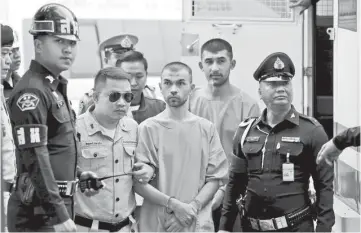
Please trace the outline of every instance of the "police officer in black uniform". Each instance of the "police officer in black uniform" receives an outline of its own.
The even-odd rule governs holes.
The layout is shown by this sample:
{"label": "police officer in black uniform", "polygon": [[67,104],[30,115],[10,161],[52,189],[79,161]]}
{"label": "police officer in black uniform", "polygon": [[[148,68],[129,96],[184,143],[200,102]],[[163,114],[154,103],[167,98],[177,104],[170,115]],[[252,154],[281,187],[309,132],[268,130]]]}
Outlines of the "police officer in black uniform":
{"label": "police officer in black uniform", "polygon": [[270,55],[263,61],[254,74],[254,78],[259,82],[259,95],[267,107],[259,118],[250,118],[241,123],[234,137],[233,148],[235,157],[230,168],[230,179],[226,191],[221,218],[220,229],[224,231],[231,231],[238,211],[243,214],[242,223],[243,230],[247,232],[270,231],[299,231],[310,232],[314,231],[313,214],[310,207],[310,200],[308,195],[309,177],[313,178],[317,196],[316,209],[317,226],[315,231],[330,232],[335,220],[333,209],[333,182],[334,176],[333,167],[325,164],[316,165],[316,156],[321,147],[327,140],[327,136],[323,128],[315,119],[298,113],[292,104],[292,79],[295,73],[295,68],[290,58],[284,53],[278,52]]}
{"label": "police officer in black uniform", "polygon": [[[67,8],[58,4],[47,4],[40,8],[34,16],[30,32],[34,36],[35,60],[32,60],[29,69],[15,87],[9,99],[9,106],[16,148],[17,166],[17,176],[16,187],[10,198],[8,209],[8,228],[10,232],[31,231],[76,231],[76,227],[73,221],[73,195],[76,190],[77,177],[81,180],[97,177],[94,173],[81,171],[77,166],[77,155],[80,151],[78,144],[79,140],[74,128],[75,116],[72,112],[67,95],[67,80],[62,77],[60,73],[70,68],[76,56],[76,46],[79,39],[77,17]],[[86,190],[89,195],[96,193],[91,190]]]}

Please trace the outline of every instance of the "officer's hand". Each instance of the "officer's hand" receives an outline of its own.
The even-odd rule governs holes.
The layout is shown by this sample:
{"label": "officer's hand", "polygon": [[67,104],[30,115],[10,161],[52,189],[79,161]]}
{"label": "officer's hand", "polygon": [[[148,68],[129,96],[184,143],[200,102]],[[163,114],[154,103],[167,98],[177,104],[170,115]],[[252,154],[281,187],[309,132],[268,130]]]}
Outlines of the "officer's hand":
{"label": "officer's hand", "polygon": [[197,218],[197,211],[195,207],[193,205],[184,203],[174,198],[171,198],[169,202],[169,207],[170,205],[171,210],[173,210],[175,216],[180,222],[183,226],[189,226],[191,223],[192,225],[193,220]]}
{"label": "officer's hand", "polygon": [[168,215],[164,226],[167,232],[180,232],[182,231],[184,227],[180,222],[175,216],[174,214],[170,214],[172,215]]}
{"label": "officer's hand", "polygon": [[304,11],[309,8],[312,4],[312,0],[290,0],[290,4],[289,7],[291,8],[300,7],[301,11],[300,10],[300,15],[303,14]]}
{"label": "officer's hand", "polygon": [[134,164],[133,172],[132,172],[134,180],[135,180],[140,183],[142,183],[144,184],[149,182],[153,175],[155,171],[154,170],[150,165],[143,163],[139,162]]}
{"label": "officer's hand", "polygon": [[69,219],[62,223],[54,225],[55,232],[75,232],[77,231],[76,226],[72,219],[69,218]]}
{"label": "officer's hand", "polygon": [[329,165],[332,166],[334,161],[337,160],[342,151],[337,148],[333,142],[332,138],[331,140],[324,144],[321,148],[317,156],[316,163],[318,164],[324,161]]}
{"label": "officer's hand", "polygon": [[219,189],[214,196],[212,200],[212,211],[213,211],[218,208],[219,208],[223,201],[224,195],[224,191],[220,189]]}
{"label": "officer's hand", "polygon": [[[90,171],[85,171],[81,173],[79,180],[86,180],[90,178],[97,179],[98,177],[94,172]],[[89,188],[85,189],[84,194],[89,197],[95,195],[99,193],[99,190],[94,190],[93,188],[87,189]],[[104,188],[105,184],[102,180],[101,182]]]}

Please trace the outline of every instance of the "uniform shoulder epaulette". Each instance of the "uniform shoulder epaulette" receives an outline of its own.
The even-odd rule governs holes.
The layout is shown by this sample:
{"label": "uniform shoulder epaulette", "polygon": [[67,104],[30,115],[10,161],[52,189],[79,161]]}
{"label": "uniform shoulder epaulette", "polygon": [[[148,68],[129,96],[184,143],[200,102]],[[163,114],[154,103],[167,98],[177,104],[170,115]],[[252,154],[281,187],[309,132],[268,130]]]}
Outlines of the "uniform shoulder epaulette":
{"label": "uniform shoulder epaulette", "polygon": [[251,119],[256,119],[256,117],[251,117],[247,118],[239,124],[239,127],[245,127],[251,123],[252,122]]}
{"label": "uniform shoulder epaulette", "polygon": [[299,115],[301,118],[306,120],[310,122],[316,126],[322,125],[313,117],[302,114],[299,114]]}

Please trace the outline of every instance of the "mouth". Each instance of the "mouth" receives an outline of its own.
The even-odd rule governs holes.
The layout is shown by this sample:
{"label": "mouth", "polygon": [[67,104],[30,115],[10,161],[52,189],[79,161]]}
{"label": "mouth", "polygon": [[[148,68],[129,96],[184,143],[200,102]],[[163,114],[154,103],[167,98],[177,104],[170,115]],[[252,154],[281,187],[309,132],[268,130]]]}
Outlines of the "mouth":
{"label": "mouth", "polygon": [[215,79],[222,78],[222,75],[210,75],[210,77]]}
{"label": "mouth", "polygon": [[287,99],[287,96],[276,96],[275,99]]}
{"label": "mouth", "polygon": [[123,109],[117,109],[119,110],[115,110],[115,112],[120,113],[125,113],[127,112]]}
{"label": "mouth", "polygon": [[72,60],[72,58],[68,57],[61,57],[61,59],[66,61],[71,62]]}

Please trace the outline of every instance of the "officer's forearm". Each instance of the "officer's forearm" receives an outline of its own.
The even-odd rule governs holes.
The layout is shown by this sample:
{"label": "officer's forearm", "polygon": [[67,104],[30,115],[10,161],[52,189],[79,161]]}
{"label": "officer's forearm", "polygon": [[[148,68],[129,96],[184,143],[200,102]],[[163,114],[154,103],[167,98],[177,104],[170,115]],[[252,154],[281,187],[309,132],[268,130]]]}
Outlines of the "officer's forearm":
{"label": "officer's forearm", "polygon": [[220,230],[231,231],[233,230],[233,226],[238,213],[238,209],[237,207],[236,200],[239,198],[240,194],[244,194],[246,189],[247,183],[248,178],[247,173],[238,173],[230,172],[228,185],[226,187],[225,196],[223,201],[222,214],[220,221],[220,225],[219,228]]}
{"label": "officer's forearm", "polygon": [[360,127],[353,127],[355,128],[350,128],[342,132],[333,139],[333,141],[335,145],[339,150],[343,150],[347,147],[352,146],[360,146]]}
{"label": "officer's forearm", "polygon": [[201,207],[203,207],[210,202],[213,198],[215,194],[219,188],[219,181],[217,180],[210,180],[205,184],[194,199],[198,201],[200,203]]}
{"label": "officer's forearm", "polygon": [[32,183],[34,186],[36,195],[37,195],[47,215],[54,215],[54,214],[58,217],[57,222],[60,223],[65,221],[69,219],[69,215],[66,208],[63,200],[60,196],[58,187],[53,173],[52,168],[50,163],[48,150],[46,146],[40,146],[21,150],[20,156],[21,155],[31,179]]}

